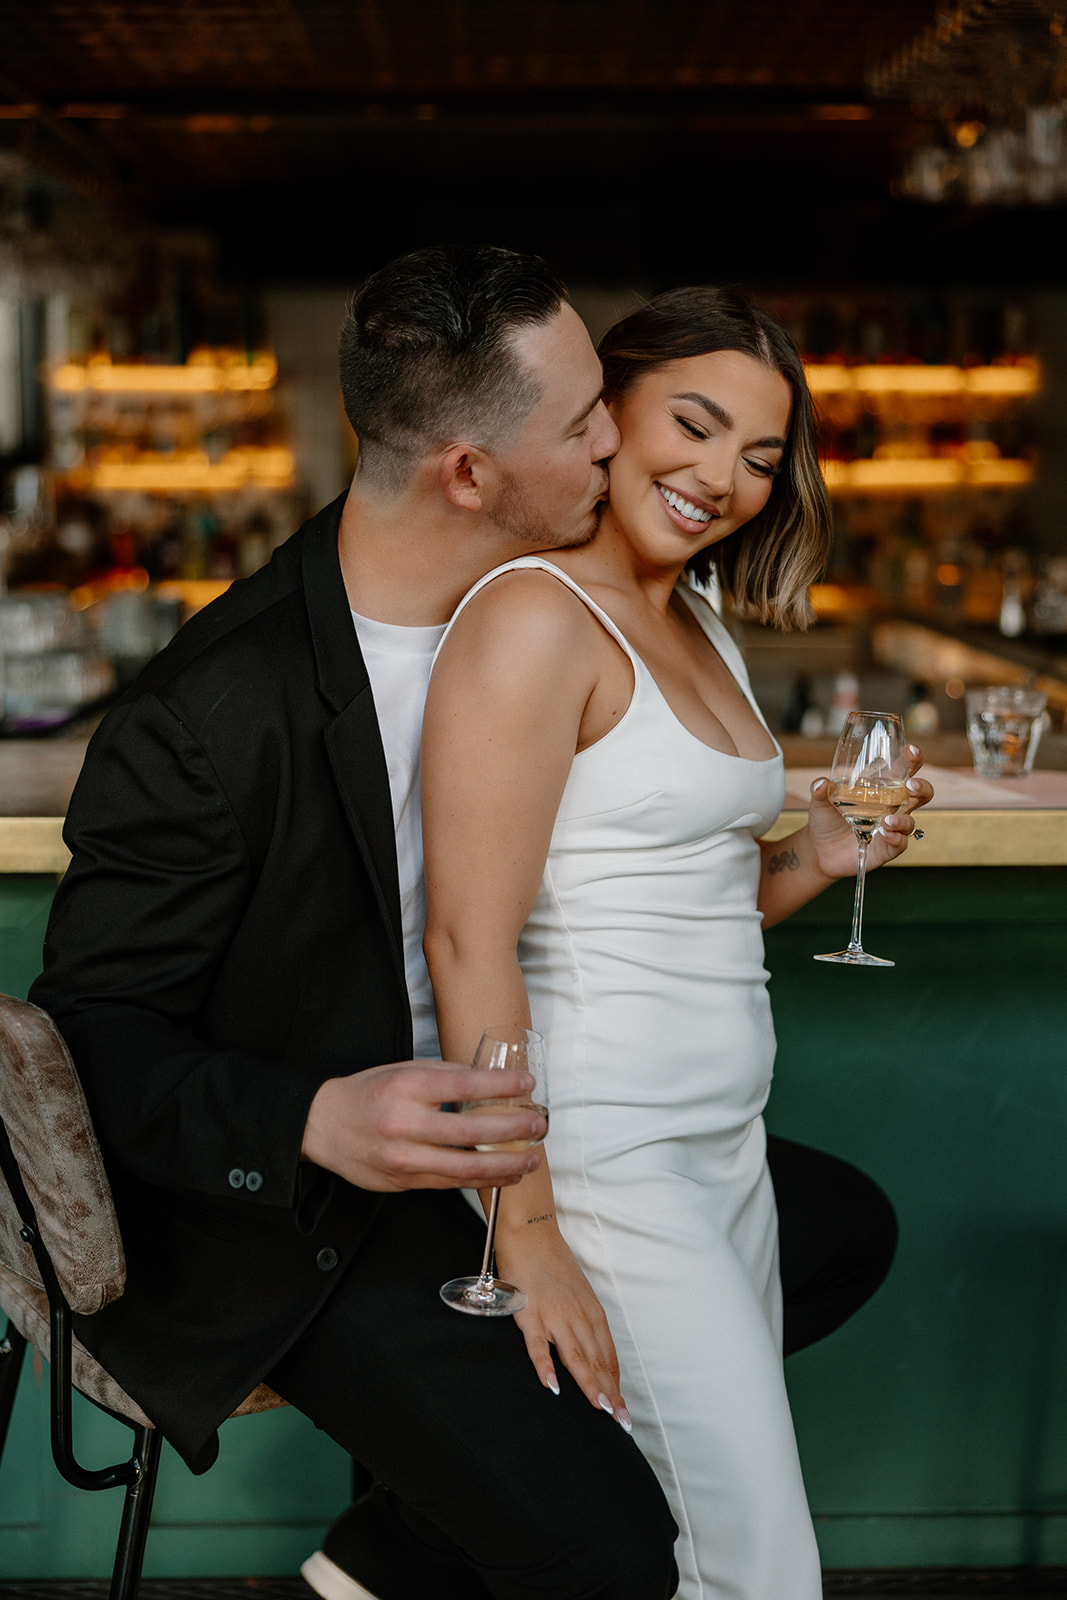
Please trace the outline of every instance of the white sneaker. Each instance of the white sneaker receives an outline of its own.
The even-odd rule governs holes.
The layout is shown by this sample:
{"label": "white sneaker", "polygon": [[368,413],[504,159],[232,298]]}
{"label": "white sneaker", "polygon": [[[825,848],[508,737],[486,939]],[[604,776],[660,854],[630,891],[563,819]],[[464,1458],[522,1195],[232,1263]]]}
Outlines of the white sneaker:
{"label": "white sneaker", "polygon": [[311,1555],[301,1566],[301,1574],[309,1586],[324,1600],[379,1600],[320,1550]]}

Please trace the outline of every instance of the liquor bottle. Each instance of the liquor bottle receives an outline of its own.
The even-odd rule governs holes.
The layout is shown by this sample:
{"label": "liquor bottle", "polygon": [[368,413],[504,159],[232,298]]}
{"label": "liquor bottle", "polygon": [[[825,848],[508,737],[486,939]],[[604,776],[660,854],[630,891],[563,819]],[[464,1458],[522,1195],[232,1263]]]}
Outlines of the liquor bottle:
{"label": "liquor bottle", "polygon": [[833,688],[830,707],[826,722],[826,732],[836,734],[840,733],[850,712],[860,710],[859,682],[855,674],[849,671],[843,671],[837,675]]}

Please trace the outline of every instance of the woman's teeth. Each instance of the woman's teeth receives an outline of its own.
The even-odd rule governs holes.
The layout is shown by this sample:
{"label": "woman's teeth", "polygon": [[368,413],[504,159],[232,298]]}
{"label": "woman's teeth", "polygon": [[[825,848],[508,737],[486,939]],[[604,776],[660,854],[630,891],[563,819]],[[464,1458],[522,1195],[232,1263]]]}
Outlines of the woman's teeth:
{"label": "woman's teeth", "polygon": [[671,507],[688,519],[702,524],[710,521],[713,513],[701,509],[684,499],[674,491],[657,484],[657,488],[662,496]]}

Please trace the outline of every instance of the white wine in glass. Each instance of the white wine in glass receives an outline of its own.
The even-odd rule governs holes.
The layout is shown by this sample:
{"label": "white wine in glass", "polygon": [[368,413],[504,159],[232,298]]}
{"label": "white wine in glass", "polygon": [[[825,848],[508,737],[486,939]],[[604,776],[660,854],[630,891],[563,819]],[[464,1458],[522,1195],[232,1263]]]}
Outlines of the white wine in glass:
{"label": "white wine in glass", "polygon": [[[460,1102],[459,1111],[527,1109],[547,1117],[547,1085],[543,1039],[539,1033],[525,1028],[496,1027],[484,1031],[472,1064],[475,1068],[522,1070],[531,1074],[535,1081],[529,1096]],[[453,1279],[443,1285],[439,1292],[443,1301],[452,1308],[472,1315],[491,1316],[511,1315],[522,1310],[529,1301],[520,1288],[495,1278],[493,1271],[493,1254],[500,1189],[494,1187],[491,1196],[482,1266],[478,1275]],[[482,1144],[474,1147],[481,1151],[510,1151],[528,1148],[541,1141],[531,1137],[492,1144]]]}
{"label": "white wine in glass", "polygon": [[906,784],[908,776],[907,743],[901,719],[894,714],[855,712],[848,715],[834,753],[828,792],[829,801],[841,812],[856,836],[859,853],[851,935],[846,949],[813,957],[819,961],[875,967],[893,967],[893,961],[871,955],[862,949],[862,920],[867,852],[873,833],[882,818],[901,809],[909,799]]}

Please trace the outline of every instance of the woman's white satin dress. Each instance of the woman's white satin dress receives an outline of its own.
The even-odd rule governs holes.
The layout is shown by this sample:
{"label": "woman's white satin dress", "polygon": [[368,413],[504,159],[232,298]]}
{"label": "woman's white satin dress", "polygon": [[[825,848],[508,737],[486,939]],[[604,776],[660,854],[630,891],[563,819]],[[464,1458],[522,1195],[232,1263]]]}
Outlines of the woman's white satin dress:
{"label": "woman's white satin dress", "polygon": [[[680,1600],[815,1600],[822,1593],[818,1558],[783,1378],[776,1214],[761,1115],[771,1082],[775,1045],[756,896],[761,859],[756,841],[779,814],[785,788],[781,754],[759,762],[712,750],[678,721],[646,667],[607,615],[558,567],[529,556],[488,574],[472,595],[506,570],[549,571],[583,599],[632,662],[636,685],[628,711],[604,738],[575,757],[556,822],[543,881],[519,948],[534,1024],[546,1037],[551,1116],[547,1144],[561,1229],[605,1308],[621,1362],[621,1387],[638,1443],[655,1469],[679,1523]],[[748,675],[727,631],[708,605],[681,585],[680,591],[749,699]]]}

